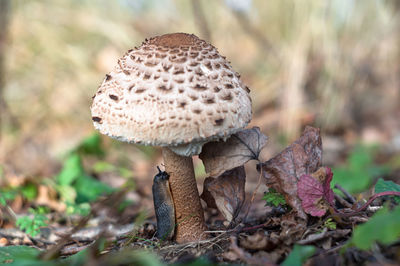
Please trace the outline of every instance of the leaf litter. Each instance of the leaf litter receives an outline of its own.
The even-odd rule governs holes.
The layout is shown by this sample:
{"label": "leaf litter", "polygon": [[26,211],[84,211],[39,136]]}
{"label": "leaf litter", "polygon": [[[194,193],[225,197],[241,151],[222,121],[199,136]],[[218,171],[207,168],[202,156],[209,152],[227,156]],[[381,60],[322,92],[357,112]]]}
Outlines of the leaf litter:
{"label": "leaf litter", "polygon": [[[257,168],[262,179],[268,187],[284,196],[286,202],[291,208],[280,213],[275,211],[280,206],[269,207],[270,213],[261,213],[249,220],[238,220],[239,213],[247,212],[250,207],[245,205],[246,195],[245,191],[246,175],[243,165],[251,159],[258,160],[261,149],[265,146],[267,139],[257,128],[248,129],[236,134],[225,142],[216,142],[206,147],[200,157],[203,161],[209,176],[205,181],[202,198],[207,204],[206,212],[209,213],[211,208],[216,208],[223,215],[213,217],[229,223],[218,226],[209,219],[210,238],[201,242],[178,245],[167,241],[159,241],[153,237],[155,232],[154,222],[147,219],[141,220],[138,216],[133,227],[119,226],[115,215],[116,202],[123,200],[125,193],[113,192],[103,200],[93,202],[91,214],[75,221],[75,226],[69,228],[62,233],[57,233],[50,227],[50,235],[58,234],[58,240],[46,240],[43,233],[36,237],[31,237],[19,230],[20,239],[25,241],[20,243],[40,248],[40,257],[50,259],[65,256],[80,262],[89,264],[106,262],[112,265],[128,261],[132,262],[132,254],[138,249],[151,249],[169,263],[191,261],[202,255],[206,263],[230,262],[257,265],[291,265],[295,262],[304,262],[308,259],[315,262],[326,264],[328,258],[337,261],[344,261],[337,252],[340,248],[350,244],[365,248],[380,240],[380,236],[400,229],[394,221],[388,228],[382,228],[366,240],[365,236],[385,219],[391,219],[395,221],[398,207],[395,212],[381,211],[362,227],[358,227],[354,240],[348,241],[356,223],[368,221],[372,214],[368,206],[378,197],[388,195],[399,195],[392,191],[398,189],[397,184],[379,181],[375,189],[375,194],[362,206],[353,200],[342,206],[336,200],[341,196],[335,195],[331,189],[332,172],[330,168],[322,166],[322,142],[319,129],[307,127],[300,137],[280,153],[266,162],[259,162]],[[10,230],[0,229],[0,238],[2,243],[11,243],[13,237]],[[366,256],[353,248],[345,250],[344,262],[350,262],[346,258],[346,254]],[[163,264],[147,254],[143,254],[143,259],[156,265]],[[398,238],[392,236],[385,238],[382,242],[389,245]],[[101,219],[96,226],[87,226],[97,219]],[[3,205],[0,212],[11,215]],[[398,199],[393,197],[392,204]],[[141,256],[134,253],[137,258]],[[305,246],[310,244],[314,247]]]}

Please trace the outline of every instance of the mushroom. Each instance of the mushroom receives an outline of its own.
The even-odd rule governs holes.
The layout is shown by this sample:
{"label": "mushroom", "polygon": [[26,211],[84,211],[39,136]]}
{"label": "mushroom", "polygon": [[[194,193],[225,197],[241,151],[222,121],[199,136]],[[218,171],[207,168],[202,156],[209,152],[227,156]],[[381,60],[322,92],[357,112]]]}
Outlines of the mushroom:
{"label": "mushroom", "polygon": [[203,144],[213,140],[226,139],[246,126],[251,121],[251,101],[248,87],[243,84],[238,73],[234,71],[225,57],[220,55],[215,47],[192,34],[180,33],[173,33],[147,39],[137,48],[130,50],[120,59],[115,67],[105,78],[94,96],[91,111],[94,125],[101,133],[122,141],[145,145],[161,146],[166,171],[170,176],[169,181],[175,209],[176,225],[175,240],[180,243],[204,239],[205,222],[195,178],[193,164],[191,156],[199,154]]}

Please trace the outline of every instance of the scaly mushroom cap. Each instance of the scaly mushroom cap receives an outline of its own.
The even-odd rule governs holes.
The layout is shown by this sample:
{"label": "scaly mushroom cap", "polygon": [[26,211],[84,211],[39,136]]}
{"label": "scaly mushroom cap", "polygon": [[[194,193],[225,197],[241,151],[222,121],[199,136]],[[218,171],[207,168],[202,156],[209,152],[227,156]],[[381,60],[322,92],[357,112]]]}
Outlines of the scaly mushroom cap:
{"label": "scaly mushroom cap", "polygon": [[214,139],[225,138],[245,127],[251,121],[251,100],[249,96],[249,89],[241,82],[239,74],[235,72],[225,58],[219,54],[216,48],[192,34],[174,33],[155,37],[145,41],[140,47],[128,51],[118,62],[113,71],[107,74],[103,82],[94,96],[91,109],[94,126],[102,133],[119,140],[146,145],[167,146],[175,146],[193,142],[204,143]]}

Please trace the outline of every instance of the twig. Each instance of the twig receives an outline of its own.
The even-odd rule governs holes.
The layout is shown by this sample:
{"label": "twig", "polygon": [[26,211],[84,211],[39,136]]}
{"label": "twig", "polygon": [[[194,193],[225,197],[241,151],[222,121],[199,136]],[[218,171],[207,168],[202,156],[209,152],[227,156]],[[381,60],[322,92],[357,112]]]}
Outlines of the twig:
{"label": "twig", "polygon": [[360,212],[367,208],[376,198],[384,196],[400,196],[400,192],[394,191],[387,191],[383,192],[375,194],[372,196],[370,198],[364,205],[359,208],[354,211],[356,212]]}
{"label": "twig", "polygon": [[226,233],[234,231],[235,230],[217,230],[213,231],[204,231],[204,233]]}
{"label": "twig", "polygon": [[45,260],[49,260],[54,258],[60,251],[66,243],[70,240],[72,235],[85,226],[92,216],[93,214],[93,209],[92,212],[87,216],[83,218],[79,221],[78,225],[73,228],[72,229],[68,236],[63,237],[60,242],[50,249],[46,251],[40,255],[41,259]]}
{"label": "twig", "polygon": [[335,188],[341,191],[352,204],[356,203],[356,201],[352,195],[342,187],[339,184],[335,184]]}
{"label": "twig", "polygon": [[266,223],[262,223],[264,224],[260,224],[255,226],[247,227],[245,227],[240,230],[241,232],[246,231],[256,230],[257,229],[266,227],[267,225]]}
{"label": "twig", "polygon": [[352,204],[351,204],[340,196],[336,194],[334,196],[337,201],[344,206],[348,208],[352,208]]}
{"label": "twig", "polygon": [[353,211],[348,213],[344,213],[340,211],[335,209],[335,212],[342,217],[348,217],[353,216],[358,214],[367,208],[376,198],[384,196],[400,196],[400,192],[394,191],[386,191],[384,192],[383,192],[375,194],[369,198],[369,199],[364,205],[357,209]]}

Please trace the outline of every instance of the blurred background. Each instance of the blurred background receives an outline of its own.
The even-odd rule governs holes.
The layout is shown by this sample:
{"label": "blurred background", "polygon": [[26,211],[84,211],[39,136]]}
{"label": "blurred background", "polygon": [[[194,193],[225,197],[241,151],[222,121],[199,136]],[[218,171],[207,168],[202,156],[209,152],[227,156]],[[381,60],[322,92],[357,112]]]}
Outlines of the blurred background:
{"label": "blurred background", "polygon": [[[93,178],[116,188],[133,179],[137,187],[144,187],[143,195],[151,192],[151,186],[140,184],[149,183],[156,172],[155,164],[161,165],[160,152],[156,149],[121,143],[95,134],[90,115],[91,98],[105,76],[128,49],[139,46],[145,38],[172,32],[193,33],[215,45],[221,54],[225,55],[250,89],[253,102],[253,115],[252,126],[258,126],[270,139],[261,157],[265,161],[299,136],[305,125],[320,126],[323,138],[325,164],[330,166],[344,164],[356,146],[374,144],[379,146],[379,156],[371,156],[370,161],[390,162],[392,173],[400,167],[400,2],[396,0],[340,0],[322,1],[316,0],[280,1],[248,0],[126,0],[111,1],[100,0],[0,0],[0,174],[3,187],[34,183],[36,189],[33,198],[38,199],[43,187],[56,189],[62,185],[71,186],[76,183],[64,180],[63,172],[74,159],[70,154],[79,154],[78,167],[82,166]],[[201,175],[204,171],[197,158],[196,171]],[[58,180],[53,187],[42,180]],[[358,156],[366,152],[358,149]],[[48,200],[50,193],[45,191]]]}

